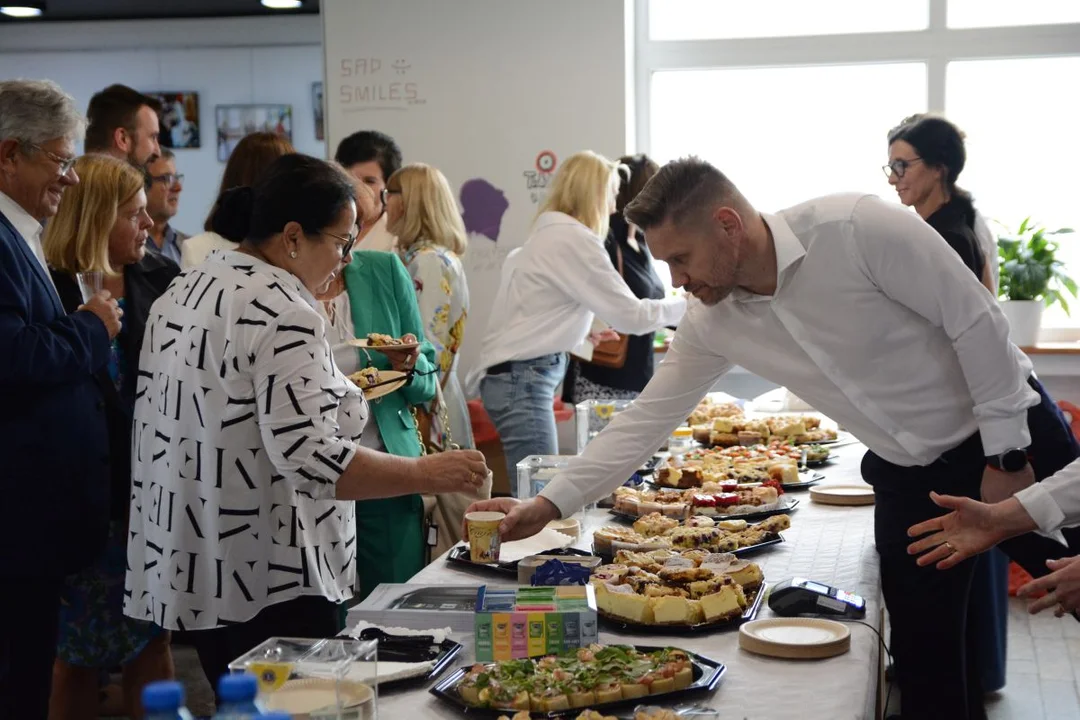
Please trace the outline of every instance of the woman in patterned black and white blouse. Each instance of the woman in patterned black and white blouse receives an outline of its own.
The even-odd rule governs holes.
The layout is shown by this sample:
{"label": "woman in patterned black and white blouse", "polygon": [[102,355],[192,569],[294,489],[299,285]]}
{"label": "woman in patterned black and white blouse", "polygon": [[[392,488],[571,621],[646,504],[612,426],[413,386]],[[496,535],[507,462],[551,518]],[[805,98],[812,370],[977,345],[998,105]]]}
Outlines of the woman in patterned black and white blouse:
{"label": "woman in patterned black and white blouse", "polygon": [[217,220],[229,236],[246,238],[235,251],[220,251],[176,279],[151,310],[142,351],[136,398],[132,467],[133,481],[125,613],[172,630],[189,630],[207,677],[214,681],[225,672],[227,663],[271,635],[326,637],[341,630],[336,604],[351,597],[356,583],[354,503],[344,501],[426,492],[472,491],[487,475],[482,454],[464,451],[413,458],[396,457],[362,447],[358,441],[369,413],[363,394],[336,368],[314,295],[325,289],[346,262],[356,235],[356,208],[351,180],[322,160],[295,154],[278,159],[252,188],[238,188],[222,196]]}

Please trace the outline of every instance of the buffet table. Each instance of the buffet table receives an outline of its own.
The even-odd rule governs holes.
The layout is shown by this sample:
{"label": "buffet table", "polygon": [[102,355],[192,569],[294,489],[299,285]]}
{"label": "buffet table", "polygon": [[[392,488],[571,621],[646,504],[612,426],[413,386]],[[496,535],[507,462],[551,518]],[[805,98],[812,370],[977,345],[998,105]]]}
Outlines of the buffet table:
{"label": "buffet table", "polygon": [[[759,720],[789,717],[804,720],[839,720],[875,718],[880,673],[878,636],[867,626],[851,623],[851,651],[843,655],[823,661],[785,661],[754,655],[738,648],[738,631],[695,636],[623,634],[607,631],[601,621],[600,642],[678,646],[710,657],[727,665],[727,672],[715,694],[700,696],[700,703],[721,710],[720,718]],[[786,542],[749,557],[762,566],[767,582],[775,582],[795,575],[815,579],[861,595],[867,600],[866,622],[880,629],[881,605],[878,560],[873,541],[873,507],[836,507],[812,503],[807,492],[793,493],[801,502],[792,516],[792,527],[783,533]],[[386,718],[460,718],[459,713],[423,690],[380,692],[379,713]],[[411,579],[409,584],[436,585],[500,584],[495,576],[449,565],[442,556]],[[820,470],[826,477],[822,484],[861,483],[858,466],[865,448],[856,444],[835,449],[837,460]],[[584,530],[575,547],[590,549],[592,530],[606,524],[620,524],[607,510],[596,509],[578,515]],[[472,636],[453,636],[466,646],[455,667],[473,661]],[[768,606],[763,604],[759,619],[774,616]]]}

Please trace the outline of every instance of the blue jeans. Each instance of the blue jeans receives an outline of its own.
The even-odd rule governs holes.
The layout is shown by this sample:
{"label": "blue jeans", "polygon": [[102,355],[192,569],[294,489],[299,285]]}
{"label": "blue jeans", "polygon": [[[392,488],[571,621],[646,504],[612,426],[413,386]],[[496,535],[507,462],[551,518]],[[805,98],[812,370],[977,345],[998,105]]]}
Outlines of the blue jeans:
{"label": "blue jeans", "polygon": [[527,360],[509,362],[510,369],[497,374],[488,373],[481,381],[480,392],[483,404],[494,424],[499,435],[507,463],[508,478],[512,492],[517,491],[517,463],[529,455],[553,455],[558,453],[557,431],[553,410],[555,391],[564,377],[567,361],[566,354],[559,353],[541,356]]}

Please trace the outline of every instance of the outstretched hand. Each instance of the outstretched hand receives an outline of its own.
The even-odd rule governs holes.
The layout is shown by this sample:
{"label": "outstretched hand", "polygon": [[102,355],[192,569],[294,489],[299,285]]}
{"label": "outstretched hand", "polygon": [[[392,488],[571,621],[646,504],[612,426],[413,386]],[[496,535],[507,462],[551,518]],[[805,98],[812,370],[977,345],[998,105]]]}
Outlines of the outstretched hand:
{"label": "outstretched hand", "polygon": [[[560,514],[558,508],[552,503],[541,496],[523,502],[513,498],[495,498],[474,503],[466,510],[466,514],[479,511],[493,511],[502,512],[506,514],[499,528],[500,537],[504,542],[528,538],[538,533],[551,521],[558,518]],[[463,520],[461,531],[463,540],[468,541],[467,523]]]}
{"label": "outstretched hand", "polygon": [[943,515],[912,526],[908,530],[909,537],[928,536],[908,545],[908,554],[921,555],[917,560],[918,565],[925,566],[935,562],[939,570],[951,568],[965,560],[989,549],[1011,535],[1006,533],[994,506],[965,497],[941,495],[931,491],[930,497],[937,506],[953,511]]}

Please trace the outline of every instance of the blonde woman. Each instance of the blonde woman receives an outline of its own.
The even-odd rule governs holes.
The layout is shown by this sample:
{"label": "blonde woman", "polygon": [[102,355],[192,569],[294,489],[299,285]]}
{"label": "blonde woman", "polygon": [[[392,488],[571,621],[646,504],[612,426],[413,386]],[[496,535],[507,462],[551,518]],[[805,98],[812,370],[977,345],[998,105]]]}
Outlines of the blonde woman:
{"label": "blonde woman", "polygon": [[152,623],[125,617],[122,613],[131,479],[130,451],[136,379],[144,334],[151,306],[179,272],[174,264],[146,250],[148,231],[154,223],[147,213],[143,174],[124,161],[106,155],[86,155],[73,165],[82,182],[70,189],[44,233],[43,247],[60,300],[69,313],[83,304],[75,273],[102,271],[104,286],[123,308],[121,332],[113,339],[109,364],[96,377],[105,401],[102,420],[109,428],[108,462],[111,474],[110,506],[99,511],[109,513],[108,545],[89,568],[68,577],[63,590],[58,647],[50,706],[50,720],[98,717],[98,684],[100,672],[121,665],[125,708],[103,712],[141,717],[138,694],[147,682],[171,677],[173,671],[167,632]]}
{"label": "blonde woman", "polygon": [[462,447],[474,447],[465,397],[455,372],[456,358],[463,337],[469,305],[469,293],[461,258],[466,249],[465,227],[447,179],[437,168],[417,163],[402,167],[389,178],[386,188],[387,230],[398,238],[398,249],[415,285],[425,337],[435,348],[440,387],[447,412],[448,428],[438,412],[432,413],[428,442],[444,449],[450,440]]}
{"label": "blonde woman", "polygon": [[524,246],[511,253],[503,267],[501,282],[482,347],[482,364],[470,374],[467,385],[470,393],[478,391],[499,434],[507,462],[508,477],[514,481],[518,461],[531,454],[556,454],[558,449],[553,409],[554,396],[566,370],[567,352],[587,341],[609,339],[609,333],[589,334],[595,317],[622,333],[643,334],[678,323],[686,309],[685,298],[638,299],[612,264],[603,245],[621,181],[620,165],[592,151],[574,154],[560,167]]}

